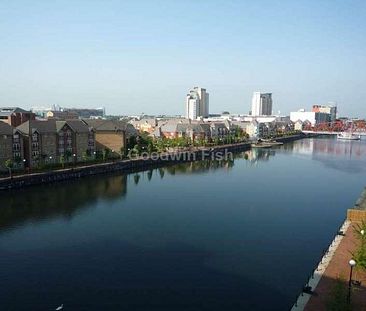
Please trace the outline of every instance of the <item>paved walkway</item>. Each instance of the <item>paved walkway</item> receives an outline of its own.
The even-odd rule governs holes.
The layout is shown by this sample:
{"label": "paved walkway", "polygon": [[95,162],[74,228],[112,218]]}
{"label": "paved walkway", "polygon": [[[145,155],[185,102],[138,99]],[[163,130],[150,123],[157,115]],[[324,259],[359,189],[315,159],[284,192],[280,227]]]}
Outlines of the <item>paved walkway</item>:
{"label": "paved walkway", "polygon": [[[352,257],[351,252],[354,252],[359,242],[354,233],[354,229],[355,223],[351,223],[346,232],[345,236],[341,241],[328,265],[323,274],[315,290],[315,295],[312,296],[306,305],[304,311],[318,311],[327,310],[326,306],[328,301],[330,292],[336,283],[337,278],[343,278],[347,284],[348,283],[350,268],[348,262]],[[358,270],[354,268],[353,280],[361,281],[361,286],[353,286],[352,293],[353,310],[360,311],[366,310],[366,273]]]}

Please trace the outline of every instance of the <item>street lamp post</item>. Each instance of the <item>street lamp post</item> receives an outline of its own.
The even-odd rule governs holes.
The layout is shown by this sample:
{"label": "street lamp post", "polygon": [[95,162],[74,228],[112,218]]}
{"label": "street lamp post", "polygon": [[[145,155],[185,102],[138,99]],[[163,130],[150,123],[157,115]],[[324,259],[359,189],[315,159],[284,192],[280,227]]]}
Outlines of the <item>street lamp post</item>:
{"label": "street lamp post", "polygon": [[349,281],[348,288],[348,292],[347,301],[349,305],[351,302],[351,295],[352,279],[353,268],[356,264],[356,261],[352,259],[349,261],[350,269]]}
{"label": "street lamp post", "polygon": [[51,156],[49,156],[49,167],[51,171],[52,169],[52,161],[53,157]]}

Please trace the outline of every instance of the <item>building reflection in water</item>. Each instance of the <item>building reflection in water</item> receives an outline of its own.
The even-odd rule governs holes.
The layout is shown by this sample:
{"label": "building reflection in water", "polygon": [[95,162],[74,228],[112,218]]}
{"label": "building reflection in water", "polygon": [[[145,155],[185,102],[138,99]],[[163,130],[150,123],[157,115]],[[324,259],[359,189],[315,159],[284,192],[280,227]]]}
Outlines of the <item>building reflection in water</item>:
{"label": "building reflection in water", "polygon": [[326,137],[320,138],[305,139],[286,145],[289,146],[293,146],[291,152],[305,156],[310,156],[313,160],[321,162],[324,165],[330,168],[351,173],[366,171],[366,144],[365,140],[357,141],[344,141],[338,140],[334,137]]}
{"label": "building reflection in water", "polygon": [[269,161],[270,157],[271,157],[275,156],[276,152],[274,149],[252,148],[254,149],[249,150],[244,152],[244,159],[248,160],[251,165],[257,166],[260,161]]}
{"label": "building reflection in water", "polygon": [[101,177],[97,176],[80,179],[79,181],[67,182],[48,185],[31,187],[21,190],[16,190],[4,193],[0,196],[0,230],[4,230],[18,226],[26,222],[36,222],[46,219],[63,217],[65,219],[70,219],[77,214],[92,206],[95,201],[101,199],[108,200],[112,200],[118,197],[125,196],[127,192],[127,175],[121,175],[117,176],[105,176]]}

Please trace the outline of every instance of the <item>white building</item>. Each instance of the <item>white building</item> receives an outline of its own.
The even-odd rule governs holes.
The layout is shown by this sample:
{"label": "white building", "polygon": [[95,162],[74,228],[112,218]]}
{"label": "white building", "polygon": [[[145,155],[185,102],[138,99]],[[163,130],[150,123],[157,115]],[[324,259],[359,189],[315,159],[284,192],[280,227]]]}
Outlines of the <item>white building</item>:
{"label": "white building", "polygon": [[196,119],[200,117],[206,118],[209,117],[209,93],[206,92],[206,89],[198,87],[194,87],[187,95],[186,100],[186,118],[191,119]]}
{"label": "white building", "polygon": [[255,92],[253,93],[252,102],[252,108],[251,112],[252,116],[255,116],[272,115],[272,93],[267,93]]}
{"label": "white building", "polygon": [[314,126],[321,123],[325,123],[330,122],[330,114],[327,113],[310,111],[308,112],[303,109],[299,110],[300,111],[290,113],[290,120],[295,123],[295,122],[299,121],[299,120],[303,122],[308,121],[310,122],[312,126]]}

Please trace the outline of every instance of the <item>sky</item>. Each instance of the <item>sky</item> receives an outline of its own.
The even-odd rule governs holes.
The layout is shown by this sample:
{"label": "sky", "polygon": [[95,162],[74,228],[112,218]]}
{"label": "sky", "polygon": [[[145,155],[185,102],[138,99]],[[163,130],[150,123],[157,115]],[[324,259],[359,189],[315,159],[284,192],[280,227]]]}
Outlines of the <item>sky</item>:
{"label": "sky", "polygon": [[366,1],[321,0],[293,1],[244,1],[185,0],[147,1],[108,0],[102,1],[34,1],[0,0],[0,106],[18,106],[22,107],[59,105],[63,107],[105,107],[108,114],[130,115],[149,114],[185,114],[185,95],[194,86],[205,87],[210,94],[210,114],[225,111],[233,113],[248,113],[253,91],[273,92],[274,112],[284,114],[303,108],[310,109],[313,104],[336,102],[341,115],[366,117]]}

